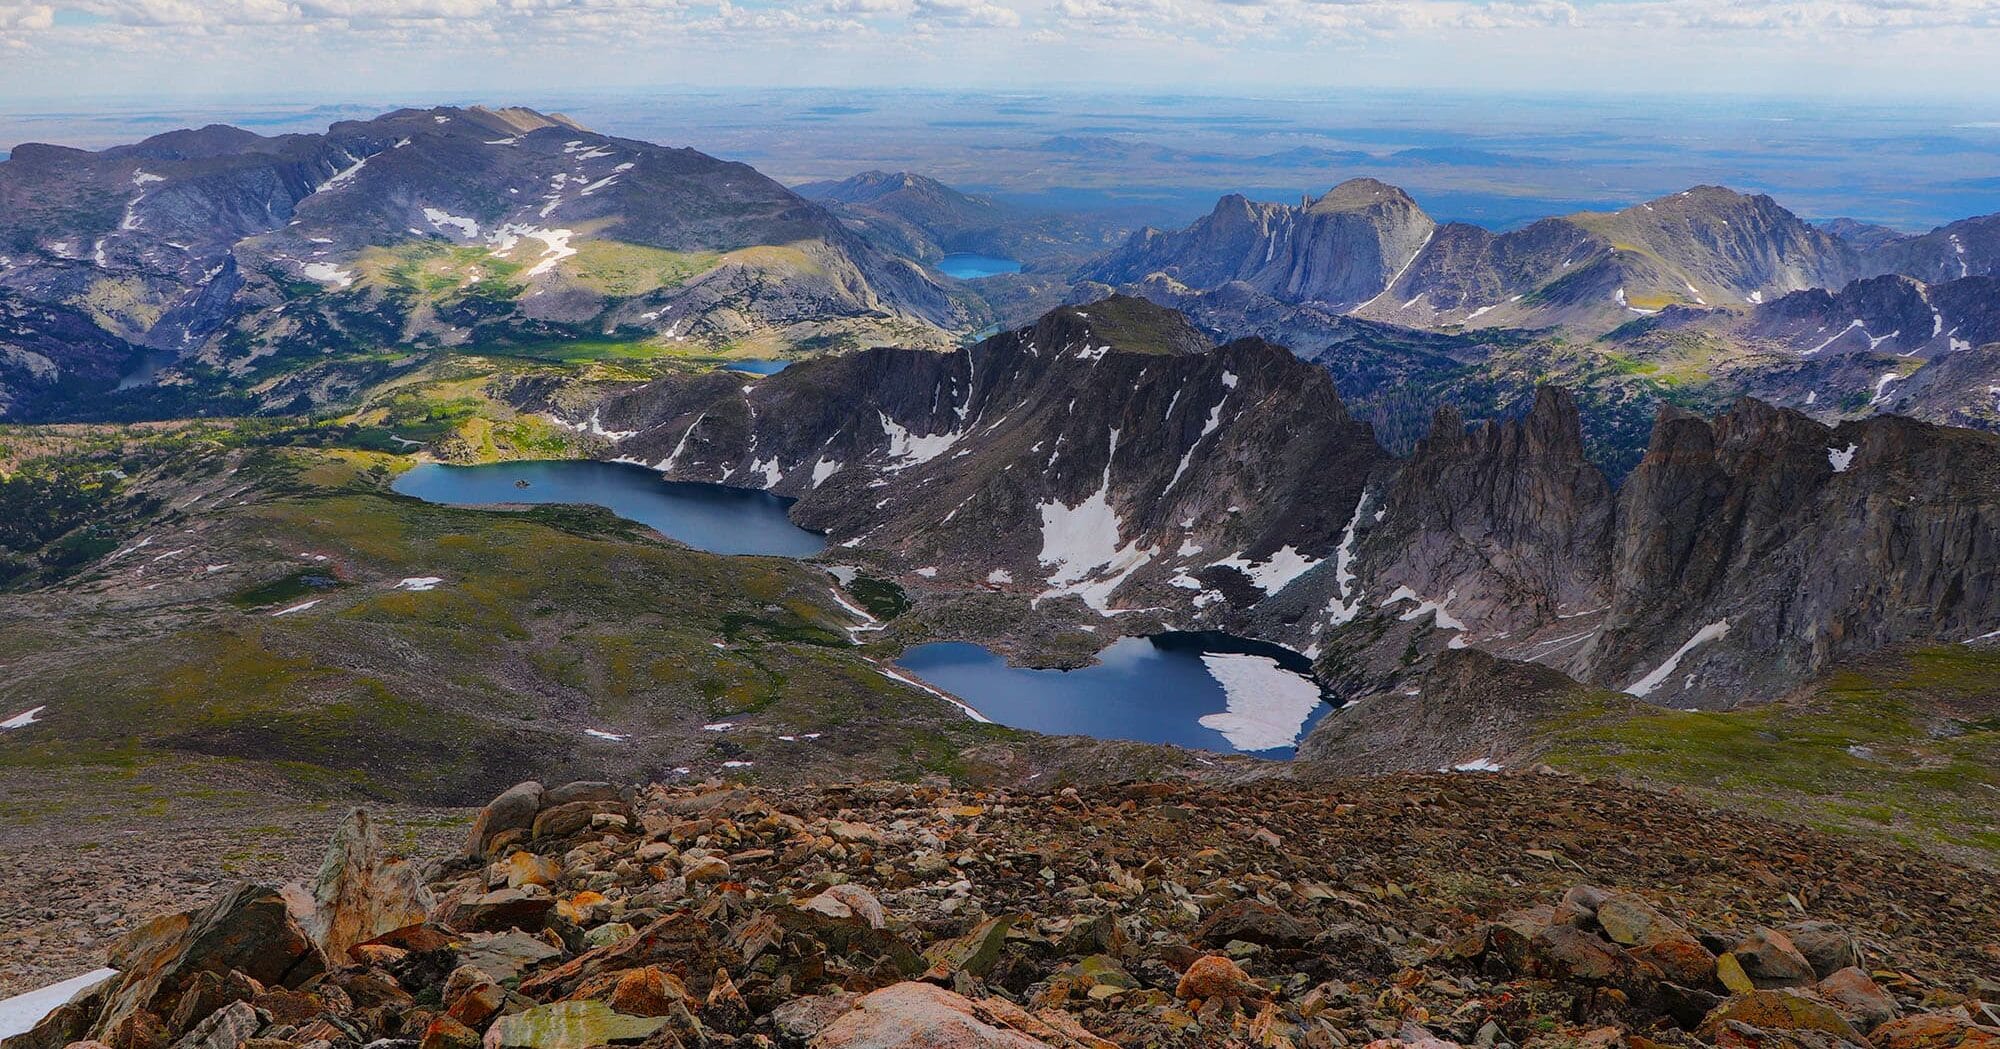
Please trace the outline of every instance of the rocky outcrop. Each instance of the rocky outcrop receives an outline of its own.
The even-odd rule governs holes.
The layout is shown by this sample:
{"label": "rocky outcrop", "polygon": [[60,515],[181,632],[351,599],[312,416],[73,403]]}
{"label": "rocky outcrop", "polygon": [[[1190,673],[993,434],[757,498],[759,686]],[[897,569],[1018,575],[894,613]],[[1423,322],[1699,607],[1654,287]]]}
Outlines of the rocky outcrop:
{"label": "rocky outcrop", "polygon": [[1613,213],[1586,213],[1542,220],[1522,229],[1498,234],[1460,222],[1438,227],[1401,190],[1359,178],[1297,208],[1225,196],[1210,215],[1181,232],[1144,231],[1081,276],[1114,285],[1135,284],[1157,274],[1184,291],[1210,291],[1235,281],[1289,304],[1321,306],[1407,326],[1536,327],[1561,324],[1602,332],[1677,303],[1704,307],[1758,303],[1799,289],[1837,287],[1869,272],[1857,251],[1835,236],[1802,221],[1767,196],[1739,194],[1722,187],[1702,186]]}
{"label": "rocky outcrop", "polygon": [[1372,575],[1379,590],[1406,588],[1423,595],[1459,594],[1451,612],[1500,633],[1603,604],[1609,586],[1613,499],[1607,480],[1585,457],[1578,407],[1567,390],[1541,388],[1530,411],[1520,419],[1487,421],[1468,429],[1453,409],[1443,409],[1382,500],[1383,525],[1371,532],[1361,554],[1382,564]]}
{"label": "rocky outcrop", "polygon": [[[545,887],[559,908],[543,925],[482,932],[435,919],[361,945],[323,970],[296,926],[272,925],[264,890],[245,890],[200,916],[179,916],[171,971],[135,964],[160,937],[146,932],[117,955],[128,971],[64,1007],[4,1049],[181,1047],[185,1049],[581,1049],[632,1044],[662,1049],[939,1049],[1107,1049],[1125,1045],[1463,1048],[1467,1046],[1672,1044],[1692,1049],[1982,1046],[1996,1036],[1988,931],[2000,906],[1990,880],[1919,854],[1697,808],[1682,801],[1546,774],[1348,779],[1333,792],[1272,783],[1232,788],[1156,782],[1025,794],[872,783],[776,792],[723,784],[634,790],[631,824],[585,826],[440,865],[430,879],[440,899],[494,884],[523,869],[557,869]],[[831,886],[878,913],[872,918],[819,906]],[[1814,922],[1798,922],[1794,886],[1811,886]],[[696,875],[718,862],[733,869],[726,880]]]}
{"label": "rocky outcrop", "polygon": [[1157,273],[1190,288],[1206,289],[1237,281],[1287,302],[1317,304],[1344,310],[1362,305],[1380,295],[1432,238],[1436,225],[1404,191],[1371,179],[1354,179],[1336,186],[1323,197],[1293,206],[1257,203],[1235,194],[1221,199],[1211,214],[1180,233],[1147,229],[1084,274],[1088,278],[1113,285],[1140,282]]}
{"label": "rocky outcrop", "polygon": [[1296,615],[1328,681],[1350,697],[1394,693],[1442,649],[1473,646],[1505,658],[1548,664],[1583,682],[1681,706],[1713,706],[1775,695],[1846,658],[1902,644],[1963,641],[2000,627],[2000,599],[1982,569],[2000,555],[1992,522],[2000,518],[2000,439],[1887,415],[1830,428],[1806,416],[1747,399],[1714,421],[1663,408],[1644,459],[1615,496],[1581,453],[1575,405],[1566,395],[1549,390],[1524,419],[1465,429],[1450,412],[1357,516],[1349,566],[1342,574],[1310,576],[1275,605]]}
{"label": "rocky outcrop", "polygon": [[[1317,722],[1301,743],[1296,758],[1343,774],[1464,769],[1479,770],[1517,767],[1540,751],[1548,725],[1561,719],[1609,714],[1634,702],[1630,697],[1582,684],[1550,666],[1497,657],[1470,647],[1442,651],[1424,673],[1406,678],[1379,671],[1365,700],[1339,708]],[[1357,662],[1367,655],[1354,652],[1349,658]],[[1350,685],[1370,679],[1350,677]]]}
{"label": "rocky outcrop", "polygon": [[345,960],[354,946],[423,922],[433,904],[416,868],[404,859],[389,854],[374,823],[364,809],[354,809],[339,827],[311,893],[315,906],[308,930],[325,957]]}
{"label": "rocky outcrop", "polygon": [[[1887,415],[1830,428],[1804,416],[1747,399],[1713,422],[1664,410],[1647,455],[1620,493],[1612,602],[1599,635],[1584,645],[1572,667],[1588,680],[1649,684],[1644,693],[1754,691],[1816,672],[1835,658],[1909,640],[1959,640],[1990,631],[2000,620],[2000,596],[1983,567],[2000,555],[2000,514],[2000,440]],[[1662,660],[1673,663],[1669,676],[1653,680]]]}

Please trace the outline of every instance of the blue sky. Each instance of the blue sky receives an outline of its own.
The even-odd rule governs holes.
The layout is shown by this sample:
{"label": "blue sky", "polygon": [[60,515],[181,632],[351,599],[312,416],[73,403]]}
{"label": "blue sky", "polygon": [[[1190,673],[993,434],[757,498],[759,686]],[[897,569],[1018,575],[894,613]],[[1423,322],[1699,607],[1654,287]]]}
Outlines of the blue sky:
{"label": "blue sky", "polygon": [[343,0],[0,0],[0,95],[39,99],[118,95],[445,93],[671,86],[945,86],[1044,90],[1068,87],[1280,92],[1358,86],[1529,91],[1982,99],[2000,98],[2000,0],[993,0]]}

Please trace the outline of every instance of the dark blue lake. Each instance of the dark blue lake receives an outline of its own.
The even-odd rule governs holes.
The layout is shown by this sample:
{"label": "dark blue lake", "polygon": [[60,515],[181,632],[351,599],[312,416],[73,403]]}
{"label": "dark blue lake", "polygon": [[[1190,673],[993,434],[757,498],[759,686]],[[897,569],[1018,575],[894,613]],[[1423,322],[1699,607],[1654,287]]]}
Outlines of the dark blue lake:
{"label": "dark blue lake", "polygon": [[1122,638],[1100,653],[1098,665],[1069,671],[1009,667],[1004,658],[977,644],[947,642],[918,645],[905,652],[896,665],[954,694],[997,723],[1040,732],[1172,744],[1212,751],[1289,759],[1306,730],[1330,709],[1303,655],[1278,646],[1212,633],[1170,633],[1147,638]]}
{"label": "dark blue lake", "polygon": [[966,253],[953,253],[945,256],[937,263],[935,268],[949,277],[961,280],[973,280],[1002,274],[1019,273],[1023,265],[1017,260],[1000,257]]}
{"label": "dark blue lake", "polygon": [[746,359],[729,362],[723,365],[724,369],[748,374],[761,375],[775,374],[785,369],[792,362],[781,359]]}
{"label": "dark blue lake", "polygon": [[664,481],[655,471],[629,464],[577,460],[573,461],[530,461],[471,466],[428,463],[416,466],[393,481],[394,491],[435,503],[463,506],[506,504],[586,504],[599,506],[693,547],[715,553],[809,557],[825,549],[825,537],[794,525],[786,514],[793,500],[758,491],[703,483]]}

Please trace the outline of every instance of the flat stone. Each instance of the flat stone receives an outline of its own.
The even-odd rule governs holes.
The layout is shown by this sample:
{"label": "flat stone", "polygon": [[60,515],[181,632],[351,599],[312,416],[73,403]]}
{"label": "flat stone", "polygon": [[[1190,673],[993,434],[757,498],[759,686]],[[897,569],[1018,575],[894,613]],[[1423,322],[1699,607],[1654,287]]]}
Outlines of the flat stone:
{"label": "flat stone", "polygon": [[589,1049],[594,1046],[641,1043],[668,1022],[665,1018],[631,1016],[619,1013],[601,1001],[568,1001],[543,1006],[497,1019],[484,1038],[485,1049]]}
{"label": "flat stone", "polygon": [[808,1043],[814,1049],[1048,1049],[1048,1042],[981,1020],[971,999],[929,984],[906,981],[865,995],[855,1003],[855,1007],[820,1030]]}

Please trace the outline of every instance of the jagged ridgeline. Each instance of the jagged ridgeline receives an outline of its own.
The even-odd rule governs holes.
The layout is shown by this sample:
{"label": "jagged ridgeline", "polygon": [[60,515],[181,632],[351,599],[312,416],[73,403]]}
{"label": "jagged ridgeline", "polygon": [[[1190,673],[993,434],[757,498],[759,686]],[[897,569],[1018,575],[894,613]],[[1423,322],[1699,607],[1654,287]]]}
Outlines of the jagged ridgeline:
{"label": "jagged ridgeline", "polygon": [[594,411],[619,438],[602,452],[683,479],[752,485],[799,498],[794,517],[844,546],[888,552],[930,586],[998,590],[1044,605],[1075,601],[1100,616],[1255,634],[1305,649],[1349,696],[1393,691],[1435,651],[1469,646],[1557,668],[1587,683],[1689,707],[1773,696],[1848,657],[1908,643],[1957,642],[2000,626],[1995,520],[2000,520],[2000,438],[1888,416],[1831,426],[1747,398],[1713,421],[1662,408],[1641,462],[1616,489],[1587,457],[1576,400],[1547,387],[1522,419],[1468,425],[1446,408],[1408,459],[1392,457],[1344,408],[1327,373],[1260,339],[1213,345],[1177,313],[1131,297],[1054,310],[1035,324],[951,353],[885,349],[806,363],[755,383],[728,376],[672,377],[608,397]]}
{"label": "jagged ridgeline", "polygon": [[[887,255],[819,208],[750,168],[695,152],[598,134],[559,116],[475,107],[397,111],[373,120],[335,124],[324,134],[265,137],[224,125],[171,133],[99,152],[25,143],[0,168],[0,319],[16,325],[34,310],[57,313],[43,331],[96,327],[83,351],[28,343],[0,358],[0,409],[16,419],[85,411],[145,354],[198,380],[195,389],[130,395],[102,412],[288,406],[226,400],[275,370],[398,347],[533,351],[552,342],[724,346],[750,341],[779,354],[795,347],[838,348],[881,342],[942,345],[964,320],[960,307],[915,263]],[[302,404],[382,379],[379,368]]]}

